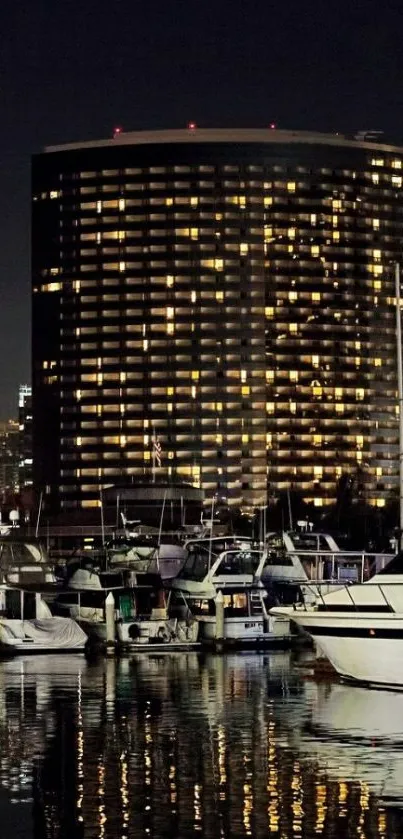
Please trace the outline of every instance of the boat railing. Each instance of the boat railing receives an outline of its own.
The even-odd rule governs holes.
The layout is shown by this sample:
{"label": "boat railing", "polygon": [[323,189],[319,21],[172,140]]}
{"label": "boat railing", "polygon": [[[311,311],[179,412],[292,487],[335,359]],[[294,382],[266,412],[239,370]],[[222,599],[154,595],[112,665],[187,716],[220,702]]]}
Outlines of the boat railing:
{"label": "boat railing", "polygon": [[[296,557],[304,561],[305,568],[307,559],[310,566],[306,582],[313,584],[347,580],[351,582],[363,582],[375,573],[383,570],[389,561],[396,555],[377,552],[355,551],[331,551],[322,550],[318,551],[304,550],[287,551],[287,557]],[[359,579],[352,574],[354,570],[358,571]]]}
{"label": "boat railing", "polygon": [[[363,604],[357,602],[354,598],[354,591],[355,587],[353,583],[348,583],[338,588],[338,592],[345,591],[350,602],[356,611],[360,611]],[[383,601],[389,612],[395,612],[385,593],[383,584],[377,583],[373,583],[370,590],[377,589],[380,593]],[[331,611],[336,604],[339,611],[342,604],[326,603],[323,593],[318,585],[317,595],[324,610]],[[301,590],[302,603],[298,605],[306,611],[312,608],[311,603],[307,603],[304,591]],[[401,583],[394,581],[392,586],[403,585],[403,579]],[[375,605],[373,611],[377,612],[377,608]],[[297,608],[297,604],[294,604],[294,609]],[[329,594],[328,590],[325,594]]]}

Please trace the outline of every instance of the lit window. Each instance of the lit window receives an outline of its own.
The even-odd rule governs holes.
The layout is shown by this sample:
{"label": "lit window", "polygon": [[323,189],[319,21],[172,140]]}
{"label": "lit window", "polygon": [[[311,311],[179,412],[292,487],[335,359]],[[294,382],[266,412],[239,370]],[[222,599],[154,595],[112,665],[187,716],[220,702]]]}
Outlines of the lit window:
{"label": "lit window", "polygon": [[319,356],[317,355],[313,355],[311,358],[311,362],[313,367],[319,367]]}
{"label": "lit window", "polygon": [[248,244],[246,243],[240,243],[240,254],[243,255],[247,255],[248,251]]}
{"label": "lit window", "polygon": [[317,223],[317,214],[313,213],[310,216],[310,220],[311,224],[315,226]]}
{"label": "lit window", "polygon": [[374,166],[380,167],[384,166],[384,160],[381,158],[372,158],[371,161],[371,165]]}
{"label": "lit window", "polygon": [[272,307],[265,307],[265,316],[266,318],[270,318],[274,317],[274,308]]}
{"label": "lit window", "polygon": [[274,382],[274,371],[272,370],[266,370],[266,380],[269,384],[270,383]]}
{"label": "lit window", "polygon": [[376,500],[376,506],[379,507],[384,507],[386,502],[384,498],[379,498],[377,499]]}
{"label": "lit window", "polygon": [[165,201],[165,205],[168,206],[172,206],[173,204],[173,198],[171,197],[166,197]]}
{"label": "lit window", "polygon": [[219,271],[223,270],[224,266],[224,260],[221,258],[217,258],[215,259],[214,260],[214,266],[215,270]]}
{"label": "lit window", "polygon": [[377,477],[381,477],[382,475],[382,467],[377,467],[376,470],[376,475]]}
{"label": "lit window", "polygon": [[166,310],[166,315],[167,319],[173,319],[174,315],[174,308],[170,306],[168,306]]}
{"label": "lit window", "polygon": [[171,386],[170,386],[166,388],[166,392],[167,396],[173,396],[174,394],[174,388]]}
{"label": "lit window", "polygon": [[374,249],[373,252],[373,258],[378,260],[381,259],[381,250],[377,249]]}
{"label": "lit window", "polygon": [[218,412],[222,412],[223,408],[223,403],[221,402],[217,402],[215,408],[216,411]]}
{"label": "lit window", "polygon": [[289,181],[287,184],[287,190],[290,192],[295,192],[296,190],[296,183],[292,181]]}
{"label": "lit window", "polygon": [[243,210],[246,206],[246,197],[244,196],[239,196],[239,205]]}
{"label": "lit window", "polygon": [[53,199],[57,199],[59,197],[60,193],[57,191],[50,191],[50,198]]}
{"label": "lit window", "polygon": [[126,263],[124,261],[120,261],[119,264],[119,271],[124,272],[126,269]]}
{"label": "lit window", "polygon": [[191,394],[192,398],[195,398],[196,396],[196,386],[193,385],[191,388]]}
{"label": "lit window", "polygon": [[339,242],[340,240],[340,232],[337,230],[333,230],[333,232],[332,237],[334,242]]}
{"label": "lit window", "polygon": [[242,443],[244,444],[249,442],[249,434],[245,433],[243,434],[242,435]]}
{"label": "lit window", "polygon": [[289,326],[289,331],[294,334],[297,333],[298,329],[298,327],[296,323],[290,323]]}
{"label": "lit window", "polygon": [[221,434],[217,434],[216,437],[216,443],[220,445],[222,444],[223,440],[223,435]]}
{"label": "lit window", "polygon": [[378,185],[379,183],[379,174],[377,173],[372,173],[371,178],[372,181],[374,185]]}
{"label": "lit window", "polygon": [[355,392],[356,398],[358,401],[362,401],[363,400],[365,396],[365,392],[363,388],[357,388]]}
{"label": "lit window", "polygon": [[215,294],[216,299],[218,302],[222,302],[224,299],[224,292],[220,290],[217,290]]}
{"label": "lit window", "polygon": [[96,203],[96,211],[97,213],[101,213],[102,211],[102,202],[103,201],[99,200]]}
{"label": "lit window", "polygon": [[290,413],[295,414],[297,410],[297,403],[293,401],[290,401],[289,405]]}
{"label": "lit window", "polygon": [[322,435],[320,434],[314,434],[313,436],[313,440],[314,444],[319,446],[320,445],[322,444]]}
{"label": "lit window", "polygon": [[174,283],[174,278],[172,275],[168,275],[166,279],[167,288],[168,287],[173,287]]}
{"label": "lit window", "polygon": [[336,387],[335,390],[335,397],[337,401],[343,397],[343,388],[339,387]]}
{"label": "lit window", "polygon": [[269,414],[273,414],[275,409],[275,406],[273,402],[266,402],[266,412]]}
{"label": "lit window", "polygon": [[246,382],[247,375],[247,371],[245,370],[241,370],[241,382]]}
{"label": "lit window", "polygon": [[358,448],[362,448],[364,444],[364,437],[361,435],[357,435],[356,438],[356,444]]}
{"label": "lit window", "polygon": [[127,440],[126,435],[121,435],[120,438],[120,444],[121,446],[125,446],[127,442]]}
{"label": "lit window", "polygon": [[151,460],[151,452],[149,450],[145,450],[144,453],[144,460],[147,461]]}
{"label": "lit window", "polygon": [[373,282],[373,286],[375,291],[380,291],[382,287],[382,283],[381,280],[374,280]]}
{"label": "lit window", "polygon": [[174,334],[174,325],[172,322],[168,322],[170,323],[167,323],[167,334]]}
{"label": "lit window", "polygon": [[197,227],[193,227],[191,228],[190,229],[190,235],[192,239],[193,240],[197,240],[199,236],[199,231]]}
{"label": "lit window", "polygon": [[196,302],[196,291],[193,290],[191,293],[191,302],[194,303]]}
{"label": "lit window", "polygon": [[273,198],[270,196],[264,196],[264,207],[268,207],[272,205],[273,202]]}
{"label": "lit window", "polygon": [[80,447],[82,444],[82,437],[80,436],[76,438],[76,446]]}
{"label": "lit window", "polygon": [[402,184],[402,176],[392,175],[391,182],[392,180],[392,185],[397,186],[395,187],[401,188]]}
{"label": "lit window", "polygon": [[298,381],[298,371],[289,370],[289,375],[290,381],[294,381],[294,382]]}
{"label": "lit window", "polygon": [[243,385],[241,389],[241,392],[243,396],[249,395],[250,393],[250,386],[246,385]]}
{"label": "lit window", "polygon": [[265,225],[264,230],[264,237],[265,241],[269,241],[272,239],[273,235],[273,229],[271,226]]}
{"label": "lit window", "polygon": [[393,169],[402,169],[402,161],[397,159],[393,159],[395,160],[392,160],[391,165]]}
{"label": "lit window", "polygon": [[336,413],[344,413],[344,404],[342,403],[336,403]]}
{"label": "lit window", "polygon": [[147,339],[144,339],[143,342],[143,351],[147,351],[149,343]]}
{"label": "lit window", "polygon": [[288,237],[293,240],[295,239],[296,233],[296,229],[293,227],[292,227],[288,229]]}
{"label": "lit window", "polygon": [[199,200],[197,196],[192,196],[190,199],[190,205],[193,207],[197,207],[199,202]]}
{"label": "lit window", "polygon": [[381,367],[382,365],[382,359],[378,357],[374,359],[374,363],[375,367]]}
{"label": "lit window", "polygon": [[199,379],[200,374],[199,371],[195,370],[193,370],[191,374],[192,381],[193,380],[198,381]]}
{"label": "lit window", "polygon": [[333,199],[332,201],[332,205],[333,211],[341,210],[342,208],[342,201],[339,199]]}
{"label": "lit window", "polygon": [[120,198],[118,202],[118,208],[121,212],[125,211],[126,203],[126,202],[124,198]]}
{"label": "lit window", "polygon": [[320,253],[320,249],[318,245],[312,245],[311,248],[311,255],[314,257],[318,257]]}
{"label": "lit window", "polygon": [[314,396],[319,397],[321,397],[323,393],[323,391],[322,386],[318,383],[312,385],[312,392]]}
{"label": "lit window", "polygon": [[316,479],[318,479],[322,478],[323,474],[323,467],[321,466],[314,466],[314,475]]}
{"label": "lit window", "polygon": [[312,302],[320,302],[321,298],[321,293],[319,292],[312,292]]}
{"label": "lit window", "polygon": [[334,227],[337,227],[338,225],[338,217],[337,215],[333,215],[332,219],[332,223]]}
{"label": "lit window", "polygon": [[372,221],[373,229],[375,230],[379,230],[380,226],[380,221],[378,218],[374,218]]}
{"label": "lit window", "polygon": [[288,297],[290,301],[290,302],[294,302],[297,300],[298,296],[296,291],[291,291],[288,293]]}

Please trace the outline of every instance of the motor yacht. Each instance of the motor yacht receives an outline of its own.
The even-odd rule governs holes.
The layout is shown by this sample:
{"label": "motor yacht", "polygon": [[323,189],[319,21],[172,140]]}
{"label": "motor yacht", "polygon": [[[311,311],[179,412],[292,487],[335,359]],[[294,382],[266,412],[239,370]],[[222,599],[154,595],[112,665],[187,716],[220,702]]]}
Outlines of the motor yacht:
{"label": "motor yacht", "polygon": [[333,536],[327,533],[308,531],[285,531],[280,533],[272,532],[266,536],[267,560],[262,575],[262,580],[267,587],[274,590],[279,600],[287,605],[302,600],[306,603],[314,603],[317,598],[348,583],[360,583],[369,578],[375,571],[381,570],[396,554],[379,554],[360,551],[346,551],[341,549]]}
{"label": "motor yacht", "polygon": [[287,616],[312,637],[319,651],[325,655],[342,678],[375,686],[386,686],[392,688],[403,688],[403,553],[398,553],[386,566],[367,581],[351,585],[347,584],[327,594],[320,596],[314,605],[300,604],[287,607],[273,607],[270,612],[275,616]]}
{"label": "motor yacht", "polygon": [[197,647],[199,627],[197,622],[188,610],[183,616],[172,615],[170,611],[169,594],[164,590],[162,578],[157,574],[129,569],[110,568],[104,571],[95,568],[83,567],[75,570],[68,581],[65,590],[59,593],[52,607],[60,614],[68,614],[81,625],[91,640],[97,643],[105,643],[107,635],[106,610],[106,601],[109,594],[113,595],[115,607],[116,640],[119,646],[133,650],[186,649]]}
{"label": "motor yacht", "polygon": [[[230,644],[253,644],[288,643],[291,638],[290,622],[287,616],[273,617],[269,615],[269,596],[261,580],[262,571],[266,561],[266,552],[254,546],[250,540],[233,537],[220,537],[211,539],[190,540],[187,544],[187,557],[182,568],[170,585],[174,600],[173,605],[178,611],[189,610],[196,617],[200,627],[200,638],[202,642],[212,643],[219,641]],[[217,620],[217,596],[220,592],[223,604],[223,630]]]}

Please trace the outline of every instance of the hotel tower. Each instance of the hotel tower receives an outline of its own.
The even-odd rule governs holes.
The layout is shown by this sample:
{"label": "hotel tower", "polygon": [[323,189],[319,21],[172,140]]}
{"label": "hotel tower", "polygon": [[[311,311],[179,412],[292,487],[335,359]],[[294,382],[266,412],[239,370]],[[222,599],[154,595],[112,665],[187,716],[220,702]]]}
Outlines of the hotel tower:
{"label": "hotel tower", "polygon": [[320,506],[333,502],[338,478],[345,473],[365,472],[368,500],[381,507],[398,481],[394,291],[393,263],[400,258],[403,214],[403,148],[337,135],[264,129],[255,130],[199,129],[193,125],[189,129],[116,133],[111,139],[52,147],[34,157],[32,186],[33,380],[33,436],[34,482],[54,509],[75,510],[99,505],[100,487],[152,477],[153,445],[158,444],[157,478],[188,481],[204,489],[206,498],[226,499],[230,505],[249,508],[290,487]]}

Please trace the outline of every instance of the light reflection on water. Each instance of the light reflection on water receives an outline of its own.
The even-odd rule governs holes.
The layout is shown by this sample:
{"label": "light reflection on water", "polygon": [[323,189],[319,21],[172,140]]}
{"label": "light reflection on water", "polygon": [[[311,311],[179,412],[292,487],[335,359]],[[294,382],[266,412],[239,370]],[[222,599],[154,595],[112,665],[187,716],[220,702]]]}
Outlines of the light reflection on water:
{"label": "light reflection on water", "polygon": [[403,787],[403,695],[306,680],[289,652],[234,654],[225,656],[177,654],[87,663],[83,657],[37,657],[0,663],[0,817],[2,839],[79,839],[138,839],[198,836],[205,839],[272,836],[281,839],[323,837],[391,838],[402,835]]}

